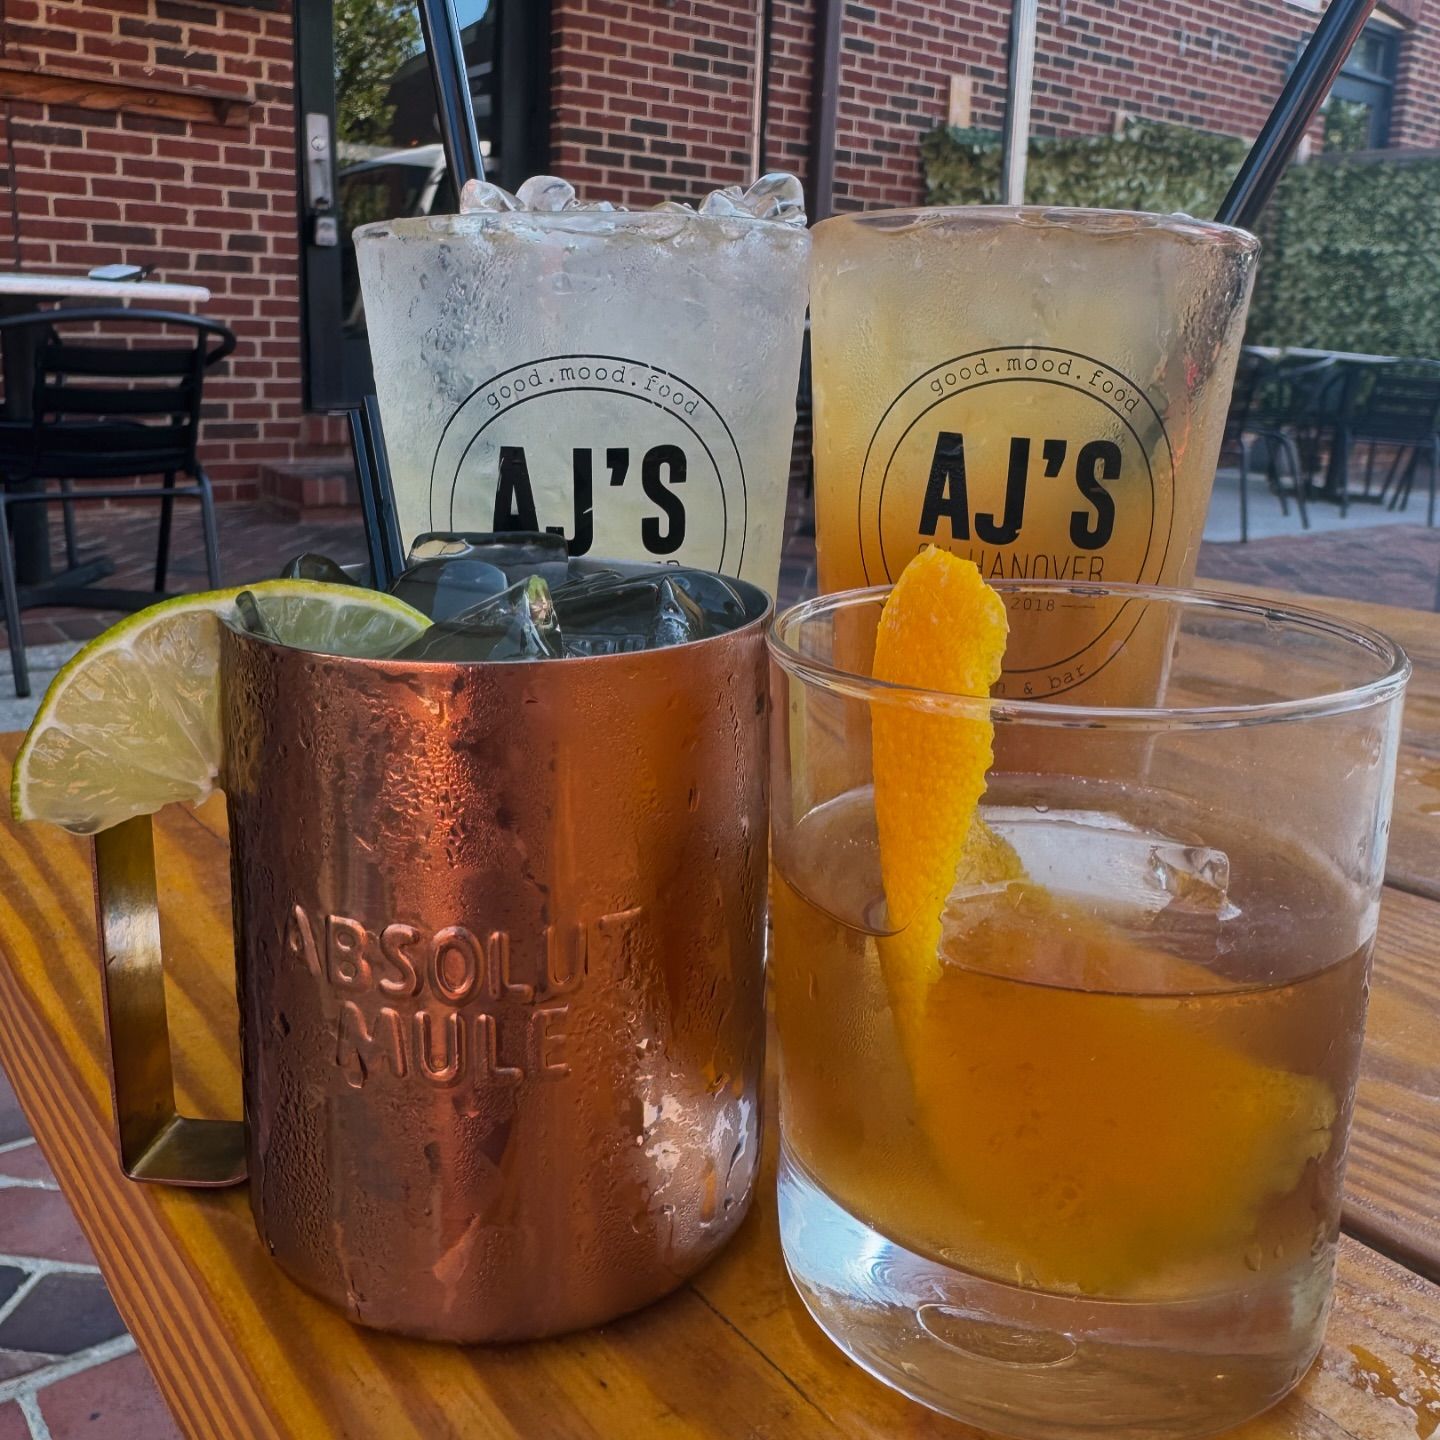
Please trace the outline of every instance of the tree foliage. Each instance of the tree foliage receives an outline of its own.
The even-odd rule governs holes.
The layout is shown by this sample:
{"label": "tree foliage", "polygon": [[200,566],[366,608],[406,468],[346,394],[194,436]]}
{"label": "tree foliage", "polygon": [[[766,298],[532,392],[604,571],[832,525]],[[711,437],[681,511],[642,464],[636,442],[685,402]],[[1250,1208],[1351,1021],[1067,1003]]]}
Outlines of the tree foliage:
{"label": "tree foliage", "polygon": [[1369,146],[1370,126],[1370,107],[1362,102],[1331,96],[1323,109],[1323,150],[1328,153],[1349,153],[1365,149]]}
{"label": "tree foliage", "polygon": [[[1120,136],[1096,135],[1031,139],[1027,163],[1026,201],[1038,205],[1081,205],[1206,216],[1214,213],[1246,149],[1242,141],[1174,126],[1131,121]],[[993,132],[940,128],[921,139],[930,204],[997,203],[1001,197],[1001,137]]]}
{"label": "tree foliage", "polygon": [[1427,358],[1440,358],[1440,270],[1434,259],[1434,236],[1440,232],[1440,156],[1374,152],[1318,159],[1291,169],[1276,193],[1267,227],[1248,335],[1258,342]]}
{"label": "tree foliage", "polygon": [[404,0],[334,0],[334,35],[337,99],[337,140],[354,144],[380,145],[389,141],[395,106],[388,99],[390,82],[401,65],[418,51],[422,39],[415,5]]}
{"label": "tree foliage", "polygon": [[[1361,154],[1328,154],[1290,167],[1260,223],[1262,249],[1247,335],[1249,342],[1419,357],[1440,357],[1440,269],[1433,260],[1434,238],[1440,231],[1440,155],[1369,151]],[[1025,197],[1030,204],[1080,205],[1213,215],[1246,150],[1242,141],[1166,125],[1133,121],[1123,135],[1031,140]],[[1000,136],[989,132],[939,129],[922,139],[930,204],[995,203],[1000,198]],[[1343,111],[1335,117],[1334,144],[1347,143],[1354,116]]]}

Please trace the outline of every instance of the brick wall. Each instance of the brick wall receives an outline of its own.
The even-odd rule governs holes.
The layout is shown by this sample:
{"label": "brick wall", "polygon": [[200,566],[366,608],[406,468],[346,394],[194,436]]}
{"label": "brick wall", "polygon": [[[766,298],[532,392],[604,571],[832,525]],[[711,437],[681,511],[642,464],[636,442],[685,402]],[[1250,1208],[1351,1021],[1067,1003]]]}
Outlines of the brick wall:
{"label": "brick wall", "polygon": [[[162,278],[197,280],[214,292],[206,311],[235,327],[241,344],[224,375],[211,382],[203,453],[222,496],[249,495],[260,465],[344,440],[335,423],[303,414],[290,0],[211,5],[202,0],[0,0],[0,45],[7,60],[149,86],[194,86],[254,97],[224,125],[14,100],[0,108],[0,162],[11,192],[0,199],[0,265],[74,272],[116,259],[155,264]],[[553,166],[591,194],[634,204],[700,197],[710,188],[748,179],[756,89],[756,0],[553,0]],[[1120,112],[1250,135],[1260,123],[1314,14],[1282,0],[1126,0],[1123,20],[1113,0],[1042,0],[1034,120],[1038,133],[1108,132]],[[839,208],[912,204],[922,195],[917,138],[948,114],[955,81],[968,98],[972,124],[1001,124],[1008,0],[847,0],[844,17],[836,183]],[[772,0],[765,163],[805,174],[809,146],[814,0]],[[1440,146],[1440,0],[1393,0],[1408,23],[1392,126],[1397,144]]]}
{"label": "brick wall", "polygon": [[[711,189],[751,179],[751,149],[755,111],[757,4],[673,0],[553,0],[552,167],[594,197],[640,206],[668,199],[695,201]],[[766,167],[806,175],[810,131],[814,0],[773,0],[764,159]]]}
{"label": "brick wall", "polygon": [[666,199],[694,200],[714,188],[744,181],[750,172],[750,141],[756,71],[754,10],[751,6],[695,0],[553,0],[552,167],[590,196],[638,206]]}
{"label": "brick wall", "polygon": [[808,178],[813,74],[814,6],[811,0],[774,0],[771,20],[764,157],[767,168],[790,171],[804,179]]}
{"label": "brick wall", "polygon": [[[1122,8],[1108,0],[1044,0],[1038,21],[1032,129],[1038,135],[1112,132],[1122,114],[1251,138],[1258,132],[1317,16],[1280,0],[1129,0]],[[916,141],[948,116],[952,79],[967,90],[972,125],[998,130],[1003,122],[1009,6],[989,0],[849,0],[842,46],[839,149],[836,172],[838,210],[916,203],[924,189]],[[1425,11],[1401,48],[1406,62],[1393,129],[1397,144],[1433,144],[1440,133],[1440,20],[1436,0],[1423,0]]]}
{"label": "brick wall", "polygon": [[1416,21],[1402,43],[1391,128],[1392,144],[1417,148],[1440,147],[1440,0],[1408,0],[1395,6],[1397,13],[1408,13]]}
{"label": "brick wall", "polygon": [[214,297],[202,312],[234,327],[240,343],[223,374],[208,381],[202,456],[223,499],[252,495],[258,467],[265,460],[289,458],[314,438],[302,409],[291,19],[288,2],[214,6],[182,0],[4,0],[0,33],[5,57],[48,70],[97,75],[143,86],[193,86],[254,98],[254,103],[231,111],[232,124],[204,123],[16,100],[5,104],[0,163],[5,166],[11,195],[0,198],[0,264],[74,273],[113,261],[154,264],[159,279],[203,283]]}
{"label": "brick wall", "polygon": [[[692,199],[709,188],[745,177],[753,100],[755,4],[676,0],[556,0],[554,168],[598,193],[638,204],[665,198]],[[1124,114],[1250,137],[1258,131],[1316,17],[1314,11],[1279,0],[1087,0],[1043,0],[1038,28],[1033,129],[1038,134],[1109,133]],[[952,82],[961,86],[974,125],[998,130],[1003,119],[1009,0],[846,0],[842,36],[836,178],[837,209],[913,204],[923,193],[917,139],[950,113]],[[766,162],[804,174],[808,146],[814,3],[775,0],[771,36]],[[1389,8],[1408,22],[1392,127],[1395,144],[1440,145],[1440,0],[1398,0]]]}

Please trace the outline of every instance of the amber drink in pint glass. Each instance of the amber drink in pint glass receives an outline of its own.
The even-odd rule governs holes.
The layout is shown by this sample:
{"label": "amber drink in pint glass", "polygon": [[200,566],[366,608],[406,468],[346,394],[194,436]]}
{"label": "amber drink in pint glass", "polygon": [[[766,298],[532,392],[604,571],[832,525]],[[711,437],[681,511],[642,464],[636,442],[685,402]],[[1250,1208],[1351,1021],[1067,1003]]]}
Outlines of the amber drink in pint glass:
{"label": "amber drink in pint glass", "polygon": [[[921,547],[932,543],[975,561],[985,578],[1172,585],[1192,581],[1245,322],[1258,245],[1243,231],[1176,215],[996,206],[863,213],[827,219],[816,227],[812,303],[818,577],[821,591],[892,582]],[[1063,625],[1037,624],[1013,607],[1005,693],[1019,697],[1074,691],[1112,663],[1140,620],[1134,609],[1112,625],[1105,611],[1070,601]],[[1133,678],[1111,669],[1107,694]]]}

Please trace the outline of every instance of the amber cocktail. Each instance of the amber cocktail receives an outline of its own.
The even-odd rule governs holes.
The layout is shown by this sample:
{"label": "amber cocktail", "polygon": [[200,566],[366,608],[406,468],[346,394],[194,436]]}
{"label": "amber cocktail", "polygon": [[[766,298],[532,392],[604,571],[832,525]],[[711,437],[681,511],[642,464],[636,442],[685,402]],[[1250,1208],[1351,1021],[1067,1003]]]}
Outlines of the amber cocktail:
{"label": "amber cocktail", "polygon": [[[1153,613],[1169,649],[1147,710],[967,699],[877,682],[870,659],[884,591],[850,592],[797,607],[774,625],[774,981],[782,1055],[781,1232],[789,1270],[816,1319],[860,1364],[928,1405],[1005,1435],[1201,1436],[1223,1431],[1274,1402],[1298,1381],[1319,1348],[1332,1282],[1347,1132],[1359,1058],[1406,662],[1383,638],[1309,614],[1184,592],[1095,590],[1080,597],[1093,606]],[[993,738],[994,764],[952,885],[932,908],[906,878],[927,868],[958,773]],[[1010,609],[1072,595],[1065,586],[1001,589]]]}

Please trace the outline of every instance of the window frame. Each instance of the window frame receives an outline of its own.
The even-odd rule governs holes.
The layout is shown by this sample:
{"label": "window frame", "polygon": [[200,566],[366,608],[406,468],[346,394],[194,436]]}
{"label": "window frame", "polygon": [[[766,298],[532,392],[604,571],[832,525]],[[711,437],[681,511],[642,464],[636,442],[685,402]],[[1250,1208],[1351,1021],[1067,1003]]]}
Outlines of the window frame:
{"label": "window frame", "polygon": [[1381,41],[1385,56],[1385,70],[1372,70],[1356,62],[1354,49],[1350,52],[1327,97],[1357,102],[1366,105],[1370,111],[1370,130],[1367,149],[1383,149],[1389,145],[1399,64],[1400,46],[1404,31],[1396,27],[1370,21],[1360,35]]}

